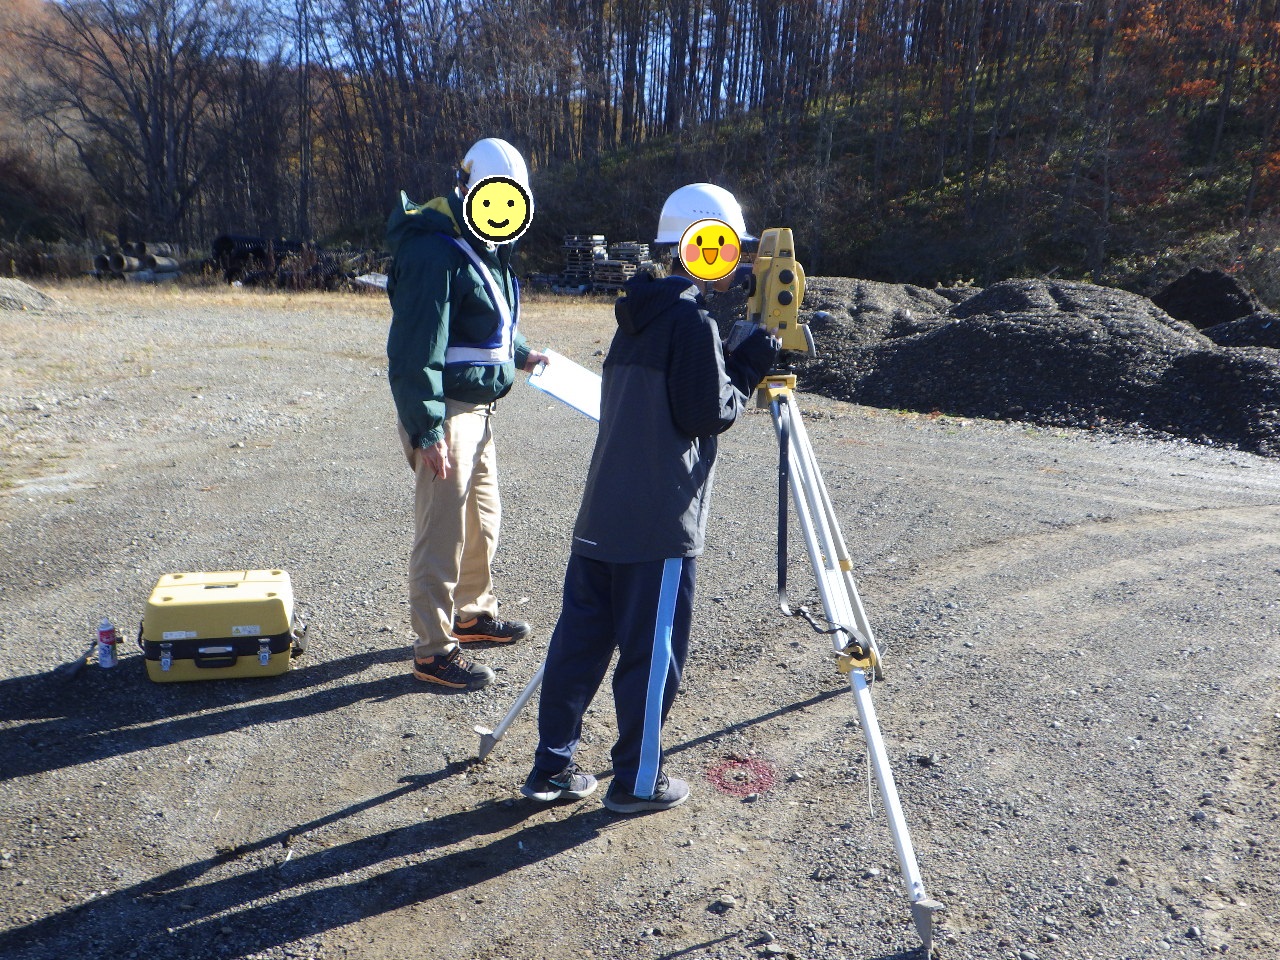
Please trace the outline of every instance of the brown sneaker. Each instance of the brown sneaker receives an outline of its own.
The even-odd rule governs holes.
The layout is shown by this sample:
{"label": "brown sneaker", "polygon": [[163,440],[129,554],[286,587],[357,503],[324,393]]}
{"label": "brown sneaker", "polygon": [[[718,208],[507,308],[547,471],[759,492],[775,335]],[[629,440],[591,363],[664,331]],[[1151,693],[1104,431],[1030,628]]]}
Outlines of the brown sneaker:
{"label": "brown sneaker", "polygon": [[487,642],[505,644],[522,640],[528,637],[530,632],[529,625],[521,621],[504,621],[485,614],[481,614],[468,620],[455,620],[452,636],[461,643],[466,642]]}
{"label": "brown sneaker", "polygon": [[461,656],[460,648],[456,647],[447,654],[427,658],[414,660],[413,674],[417,679],[448,688],[472,691],[481,689],[489,684],[494,678],[495,674],[489,667],[468,660]]}

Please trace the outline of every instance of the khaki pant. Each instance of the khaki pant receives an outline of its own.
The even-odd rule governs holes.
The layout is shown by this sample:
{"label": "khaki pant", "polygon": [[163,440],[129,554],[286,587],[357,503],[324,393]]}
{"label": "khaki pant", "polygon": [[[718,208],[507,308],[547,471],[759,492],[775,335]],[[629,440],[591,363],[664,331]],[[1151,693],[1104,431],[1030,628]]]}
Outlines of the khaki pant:
{"label": "khaki pant", "polygon": [[414,646],[415,658],[425,658],[447,652],[454,643],[451,634],[454,619],[467,620],[479,614],[497,615],[497,602],[492,590],[491,563],[496,549],[501,515],[498,487],[496,450],[491,429],[492,405],[465,404],[446,399],[445,439],[448,445],[452,471],[445,480],[437,477],[425,457],[417,456],[402,425],[398,429],[404,452],[415,472],[415,534],[410,557],[408,587],[411,621],[416,637]]}

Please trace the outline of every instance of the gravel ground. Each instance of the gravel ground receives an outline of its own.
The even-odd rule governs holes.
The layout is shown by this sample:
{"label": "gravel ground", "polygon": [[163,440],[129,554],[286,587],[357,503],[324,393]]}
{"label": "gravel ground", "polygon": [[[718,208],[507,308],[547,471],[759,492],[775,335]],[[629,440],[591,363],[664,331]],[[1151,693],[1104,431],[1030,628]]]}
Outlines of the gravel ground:
{"label": "gravel ground", "polygon": [[[534,624],[535,639],[517,648],[480,651],[500,680],[476,695],[432,695],[410,676],[404,577],[410,528],[410,478],[396,444],[382,351],[389,311],[380,297],[73,286],[46,290],[54,305],[0,310],[0,523],[0,956],[15,960],[224,958],[856,958],[904,960],[921,952],[851,698],[824,639],[775,612],[776,448],[768,416],[755,410],[725,437],[685,689],[669,724],[669,766],[695,789],[682,809],[634,819],[612,817],[596,800],[539,808],[517,796],[535,745],[531,708],[482,765],[473,724],[495,725],[537,667],[552,625],[593,425],[521,383],[499,410],[505,532],[494,574],[507,612]],[[1277,957],[1280,821],[1278,736],[1280,460],[1201,443],[866,406],[804,392],[799,397],[887,664],[873,695],[928,893],[942,901],[936,952],[954,960]],[[154,581],[165,572],[266,567],[289,570],[311,637],[309,653],[280,678],[153,685],[132,648],[116,669],[57,670],[82,652],[103,614],[133,634]],[[610,304],[548,299],[528,305],[530,340],[597,367],[612,331]],[[909,338],[940,333],[930,317],[979,296],[892,288],[912,315],[879,312]],[[581,763],[607,779],[612,706],[606,689],[589,718]],[[791,557],[792,595],[812,594],[804,557]],[[1139,326],[1156,350],[1191,335]],[[846,350],[830,322],[817,341],[828,359]]]}
{"label": "gravel ground", "polygon": [[0,310],[35,310],[39,311],[54,308],[57,304],[53,299],[25,282],[11,279],[0,278]]}

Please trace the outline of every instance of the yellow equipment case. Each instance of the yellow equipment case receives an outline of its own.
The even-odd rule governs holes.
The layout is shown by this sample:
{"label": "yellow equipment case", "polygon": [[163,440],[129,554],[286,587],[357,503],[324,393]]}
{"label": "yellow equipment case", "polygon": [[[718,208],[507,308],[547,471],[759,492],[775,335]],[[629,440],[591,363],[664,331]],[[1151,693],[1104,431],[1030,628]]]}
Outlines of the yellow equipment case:
{"label": "yellow equipment case", "polygon": [[173,573],[161,576],[150,596],[139,635],[149,678],[158,682],[169,682],[278,675],[289,670],[293,657],[305,651],[305,629],[294,624],[292,587],[288,573],[280,570],[243,570],[237,571]]}

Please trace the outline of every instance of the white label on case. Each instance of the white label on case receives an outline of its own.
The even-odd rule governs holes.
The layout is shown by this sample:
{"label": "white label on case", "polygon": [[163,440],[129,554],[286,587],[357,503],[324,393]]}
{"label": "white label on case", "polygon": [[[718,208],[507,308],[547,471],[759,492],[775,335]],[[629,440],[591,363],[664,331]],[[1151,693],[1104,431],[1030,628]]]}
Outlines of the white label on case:
{"label": "white label on case", "polygon": [[243,625],[232,627],[232,637],[241,637],[258,636],[262,633],[260,625]]}
{"label": "white label on case", "polygon": [[165,641],[192,639],[199,637],[197,631],[166,631],[162,633],[162,639]]}

